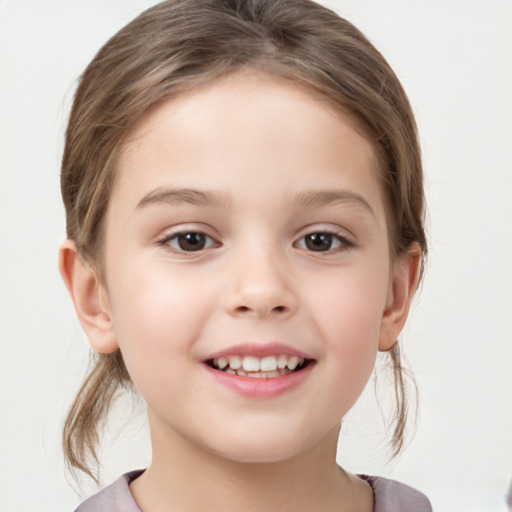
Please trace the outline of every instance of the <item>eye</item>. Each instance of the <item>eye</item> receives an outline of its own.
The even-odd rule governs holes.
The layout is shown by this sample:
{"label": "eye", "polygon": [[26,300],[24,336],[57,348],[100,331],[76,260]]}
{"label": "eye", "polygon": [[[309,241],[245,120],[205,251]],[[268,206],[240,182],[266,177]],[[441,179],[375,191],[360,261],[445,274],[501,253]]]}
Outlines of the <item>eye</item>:
{"label": "eye", "polygon": [[345,247],[346,248],[352,247],[353,245],[350,241],[343,236],[328,232],[317,232],[315,233],[311,233],[301,238],[296,244],[297,247],[311,251],[318,252],[326,252]]}
{"label": "eye", "polygon": [[203,250],[213,246],[217,243],[213,239],[204,233],[191,231],[192,232],[183,232],[168,237],[162,241],[162,245],[167,245],[177,252],[194,252]]}

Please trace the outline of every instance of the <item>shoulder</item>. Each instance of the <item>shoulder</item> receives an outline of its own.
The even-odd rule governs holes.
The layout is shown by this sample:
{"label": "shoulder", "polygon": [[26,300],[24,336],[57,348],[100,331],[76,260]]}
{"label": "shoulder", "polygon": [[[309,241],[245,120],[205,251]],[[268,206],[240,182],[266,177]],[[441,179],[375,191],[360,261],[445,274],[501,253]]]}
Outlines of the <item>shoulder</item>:
{"label": "shoulder", "polygon": [[380,477],[367,476],[363,477],[372,486],[375,498],[375,507],[374,512],[432,512],[432,507],[427,497],[419,491],[399,482]]}
{"label": "shoulder", "polygon": [[141,512],[134,500],[129,489],[129,483],[140,475],[144,471],[138,470],[127,473],[101,491],[84,501],[74,512]]}

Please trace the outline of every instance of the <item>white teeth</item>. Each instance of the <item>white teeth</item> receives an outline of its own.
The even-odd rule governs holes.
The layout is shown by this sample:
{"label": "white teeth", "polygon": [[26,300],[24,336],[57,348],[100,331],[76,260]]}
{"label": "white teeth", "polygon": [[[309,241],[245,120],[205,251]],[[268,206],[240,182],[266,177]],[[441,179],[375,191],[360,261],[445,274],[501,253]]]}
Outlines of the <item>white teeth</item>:
{"label": "white teeth", "polygon": [[286,367],[288,360],[287,356],[285,355],[279,355],[277,359],[277,366],[279,369],[283,369]]}
{"label": "white teeth", "polygon": [[248,372],[259,372],[260,370],[260,361],[257,357],[249,356],[245,356],[243,359],[243,369]]}
{"label": "white teeth", "polygon": [[269,356],[261,359],[260,364],[260,369],[265,372],[274,371],[277,369],[277,360],[275,356]]}
{"label": "white teeth", "polygon": [[251,372],[247,373],[243,372],[241,373],[240,369],[236,374],[254,378],[272,378],[281,376],[286,374],[286,371],[280,371],[282,372],[277,371],[261,372]]}
{"label": "white teeth", "polygon": [[227,358],[223,357],[220,358],[214,361],[215,365],[219,367],[217,368],[224,369],[229,363],[229,362]]}
{"label": "white teeth", "polygon": [[229,365],[231,369],[236,370],[237,370],[242,367],[242,360],[240,356],[229,356]]}
{"label": "white teeth", "polygon": [[240,356],[236,355],[216,358],[212,361],[214,367],[232,374],[255,377],[271,377],[283,375],[288,371],[293,371],[298,367],[303,365],[305,359],[294,356],[288,356],[281,354],[277,356],[268,356],[260,358],[253,356]]}
{"label": "white teeth", "polygon": [[291,356],[293,357],[288,358],[287,366],[289,370],[293,370],[298,366],[299,362],[299,358],[295,356]]}

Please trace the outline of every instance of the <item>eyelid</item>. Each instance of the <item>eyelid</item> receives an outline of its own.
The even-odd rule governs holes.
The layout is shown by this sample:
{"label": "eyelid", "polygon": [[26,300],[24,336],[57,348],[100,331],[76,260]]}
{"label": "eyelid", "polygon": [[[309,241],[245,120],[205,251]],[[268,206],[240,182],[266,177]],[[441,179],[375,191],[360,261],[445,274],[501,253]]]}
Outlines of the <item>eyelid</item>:
{"label": "eyelid", "polygon": [[[219,247],[223,244],[218,241],[218,237],[211,234],[211,230],[204,227],[192,224],[175,226],[165,231],[156,241],[157,245],[163,247],[167,250],[173,253],[190,257],[198,256],[202,254],[206,251],[212,248]],[[196,251],[189,251],[183,250],[178,247],[173,247],[169,242],[174,239],[177,239],[178,237],[190,233],[201,234],[208,238],[212,243],[205,247]]]}
{"label": "eyelid", "polygon": [[[320,226],[317,227],[313,226],[309,226],[303,230],[301,236],[299,236],[293,245],[299,249],[319,255],[326,254],[348,250],[356,247],[356,244],[346,230],[340,228]],[[331,249],[324,251],[313,251],[305,247],[299,247],[299,242],[303,240],[308,236],[315,234],[327,234],[336,238],[340,241],[340,245]]]}
{"label": "eyelid", "polygon": [[[211,237],[205,233],[193,231],[194,232],[188,232],[178,233],[173,236],[168,238],[167,243],[174,249],[180,252],[198,252],[209,248],[215,245],[215,240]],[[170,242],[174,240],[179,240],[179,236],[190,234],[192,233],[199,235],[203,235],[206,239],[205,246],[200,249],[196,251],[186,251],[179,248],[172,246]]]}
{"label": "eyelid", "polygon": [[201,233],[206,235],[215,240],[217,240],[220,236],[216,230],[207,224],[200,222],[185,222],[181,223],[178,223],[174,225],[170,225],[160,231],[161,234],[157,236],[161,240],[165,238],[168,239],[181,234],[190,233]]}

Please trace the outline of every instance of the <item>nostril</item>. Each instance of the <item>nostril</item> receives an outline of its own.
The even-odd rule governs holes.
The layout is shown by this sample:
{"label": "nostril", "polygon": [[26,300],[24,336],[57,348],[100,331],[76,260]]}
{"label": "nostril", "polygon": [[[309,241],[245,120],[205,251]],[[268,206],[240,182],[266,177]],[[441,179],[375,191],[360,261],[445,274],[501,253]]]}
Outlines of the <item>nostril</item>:
{"label": "nostril", "polygon": [[[272,314],[273,313],[282,313],[287,311],[287,307],[285,306],[277,306],[271,309]],[[236,309],[237,312],[242,313],[250,312],[251,308],[247,306],[238,306]]]}

